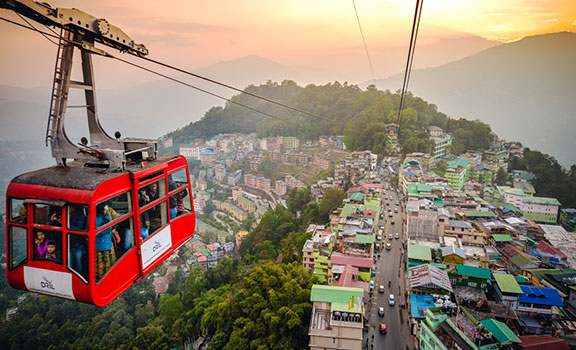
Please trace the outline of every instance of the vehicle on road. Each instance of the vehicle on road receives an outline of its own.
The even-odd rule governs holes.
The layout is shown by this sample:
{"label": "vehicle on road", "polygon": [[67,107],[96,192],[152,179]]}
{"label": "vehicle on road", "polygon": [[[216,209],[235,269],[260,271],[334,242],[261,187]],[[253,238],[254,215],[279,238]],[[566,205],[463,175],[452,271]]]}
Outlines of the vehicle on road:
{"label": "vehicle on road", "polygon": [[389,217],[393,217],[393,213],[391,212],[389,212],[388,215]]}
{"label": "vehicle on road", "polygon": [[389,304],[390,306],[394,306],[395,304],[395,298],[393,294],[390,294],[389,297]]}
{"label": "vehicle on road", "polygon": [[370,282],[370,290],[373,290],[374,288],[374,282],[372,279]]}
{"label": "vehicle on road", "polygon": [[386,334],[387,332],[387,328],[385,323],[381,323],[379,327],[379,332],[382,334]]}
{"label": "vehicle on road", "polygon": [[399,233],[396,233],[395,235],[395,239],[399,239]]}
{"label": "vehicle on road", "polygon": [[382,240],[382,236],[383,235],[379,234],[376,236],[376,240],[378,241]]}
{"label": "vehicle on road", "polygon": [[391,240],[393,239],[393,235],[391,233],[388,235],[388,239]]}
{"label": "vehicle on road", "polygon": [[381,317],[384,317],[385,311],[384,312],[384,307],[379,307],[378,311],[378,315]]}
{"label": "vehicle on road", "polygon": [[379,293],[384,293],[385,290],[384,285],[380,285],[379,288]]}
{"label": "vehicle on road", "polygon": [[398,213],[398,208],[395,208],[394,211],[396,213]]}
{"label": "vehicle on road", "polygon": [[391,250],[391,245],[392,244],[388,243],[386,245],[386,250]]}
{"label": "vehicle on road", "polygon": [[392,224],[390,225],[392,225],[396,224],[395,223],[394,219],[393,221],[392,219],[390,223]]}

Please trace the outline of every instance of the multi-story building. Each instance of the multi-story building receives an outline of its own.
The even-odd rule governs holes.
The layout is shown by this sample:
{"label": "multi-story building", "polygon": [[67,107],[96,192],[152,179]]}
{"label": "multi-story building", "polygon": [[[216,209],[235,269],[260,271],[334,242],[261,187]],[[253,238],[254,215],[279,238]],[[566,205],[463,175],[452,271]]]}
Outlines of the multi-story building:
{"label": "multi-story building", "polygon": [[299,139],[295,137],[282,137],[282,144],[285,150],[286,149],[298,149],[300,146]]}
{"label": "multi-story building", "polygon": [[468,179],[468,170],[470,162],[468,159],[457,158],[447,163],[447,168],[444,175],[448,182],[451,187],[457,190],[462,190],[464,184]]}
{"label": "multi-story building", "polygon": [[245,211],[249,213],[251,213],[255,212],[257,208],[256,204],[247,198],[240,196],[237,202],[239,207]]}
{"label": "multi-story building", "polygon": [[485,236],[483,232],[475,229],[469,222],[464,221],[448,220],[447,224],[444,227],[444,235],[449,236],[456,237],[461,240],[464,244],[468,245],[472,245],[483,246],[485,242]]}
{"label": "multi-story building", "polygon": [[441,128],[435,126],[431,126],[428,128],[431,139],[434,143],[430,152],[432,157],[436,159],[442,158],[446,155],[446,151],[448,147],[452,145],[452,139],[449,134],[445,134]]}
{"label": "multi-story building", "polygon": [[470,178],[480,183],[487,184],[491,184],[493,180],[493,174],[492,167],[483,163],[482,163],[473,167],[472,169]]}
{"label": "multi-story building", "polygon": [[558,210],[561,204],[556,198],[538,197],[524,197],[521,204],[520,202],[519,208],[527,219],[540,223],[551,224],[555,224],[558,219]]}
{"label": "multi-story building", "polygon": [[293,176],[289,175],[286,175],[284,180],[288,189],[298,188],[302,188],[306,187],[304,183]]}
{"label": "multi-story building", "polygon": [[321,168],[325,170],[329,168],[330,166],[330,158],[325,155],[320,154],[316,154],[314,157],[314,164]]}
{"label": "multi-story building", "polygon": [[559,222],[567,231],[571,231],[572,232],[576,231],[576,209],[572,208],[568,208],[564,209],[561,209],[560,212]]}
{"label": "multi-story building", "polygon": [[244,221],[247,217],[247,213],[241,209],[234,205],[230,203],[213,200],[212,202],[214,205],[216,209],[220,210],[225,212],[234,218],[239,221]]}
{"label": "multi-story building", "polygon": [[288,190],[287,184],[283,181],[281,180],[279,180],[275,182],[275,191],[278,195],[283,196],[287,194]]}
{"label": "multi-story building", "polygon": [[179,147],[179,154],[189,159],[200,159],[200,153],[204,151],[205,149],[206,148],[200,145],[190,144],[184,144]]}
{"label": "multi-story building", "polygon": [[200,160],[202,165],[212,165],[217,162],[217,153],[212,151],[203,151],[199,153],[199,158]]}
{"label": "multi-story building", "polygon": [[363,337],[364,290],[361,288],[317,285],[313,285],[311,292],[311,299],[313,306],[309,332],[310,340],[310,350],[345,349],[361,349]]}
{"label": "multi-story building", "polygon": [[215,167],[215,179],[220,182],[225,180],[226,176],[226,170],[224,166],[220,164]]}
{"label": "multi-story building", "polygon": [[263,177],[260,177],[249,174],[248,174],[244,176],[244,183],[249,186],[259,188],[268,191],[271,189],[271,180]]}

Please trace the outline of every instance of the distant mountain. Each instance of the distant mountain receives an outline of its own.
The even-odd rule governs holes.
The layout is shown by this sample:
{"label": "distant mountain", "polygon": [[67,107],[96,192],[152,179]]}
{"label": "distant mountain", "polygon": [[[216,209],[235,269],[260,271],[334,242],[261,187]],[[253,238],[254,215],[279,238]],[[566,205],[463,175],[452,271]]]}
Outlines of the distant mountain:
{"label": "distant mountain", "polygon": [[[479,119],[491,125],[493,130],[499,135],[507,139],[520,141],[526,146],[540,150],[555,157],[565,166],[576,163],[576,97],[576,33],[564,32],[527,37],[518,41],[493,47],[466,58],[434,68],[412,71],[409,90],[415,95],[437,105],[439,109],[452,117],[464,117],[470,119]],[[377,81],[378,88],[395,91],[401,87],[403,75],[399,74],[386,79]],[[361,86],[370,85],[368,81]]]}

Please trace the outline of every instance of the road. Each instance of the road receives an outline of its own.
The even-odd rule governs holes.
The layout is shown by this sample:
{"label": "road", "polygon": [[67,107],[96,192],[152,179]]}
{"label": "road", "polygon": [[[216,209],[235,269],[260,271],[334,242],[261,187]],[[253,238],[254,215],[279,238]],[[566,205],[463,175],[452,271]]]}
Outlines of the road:
{"label": "road", "polygon": [[[400,305],[405,305],[405,276],[400,266],[403,255],[402,243],[406,241],[403,231],[403,208],[395,191],[386,191],[383,197],[383,211],[386,220],[384,233],[381,245],[380,257],[375,261],[376,273],[373,278],[375,286],[369,320],[368,349],[405,349],[410,339],[408,335],[407,310]],[[379,323],[385,323],[389,332],[383,335],[379,333]],[[395,294],[395,305],[389,305],[389,294]],[[384,317],[378,316],[378,307],[383,307],[385,312]],[[388,234],[394,235],[399,232],[400,238],[389,240]],[[385,247],[386,243],[391,243],[391,249],[386,251]],[[377,292],[381,284],[385,289],[383,293]],[[388,217],[388,208],[392,209],[393,217]],[[398,213],[394,213],[394,208],[398,208]],[[390,288],[388,284],[390,280]]]}

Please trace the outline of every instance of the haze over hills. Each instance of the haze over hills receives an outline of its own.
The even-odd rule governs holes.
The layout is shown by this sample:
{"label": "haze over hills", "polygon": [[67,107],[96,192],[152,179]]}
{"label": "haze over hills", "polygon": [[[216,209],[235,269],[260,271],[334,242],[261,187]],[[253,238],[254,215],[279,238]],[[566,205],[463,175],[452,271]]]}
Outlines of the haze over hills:
{"label": "haze over hills", "polygon": [[[554,156],[566,167],[576,162],[575,142],[576,128],[576,100],[574,96],[576,85],[576,33],[564,32],[527,37],[518,41],[493,47],[466,58],[434,68],[416,70],[412,71],[409,89],[413,94],[437,105],[439,110],[455,118],[479,119],[490,124],[498,135],[507,139],[520,141],[526,146],[537,149]],[[378,89],[397,90],[402,83],[403,75],[399,74],[377,82]],[[361,85],[366,87],[371,81]]]}

